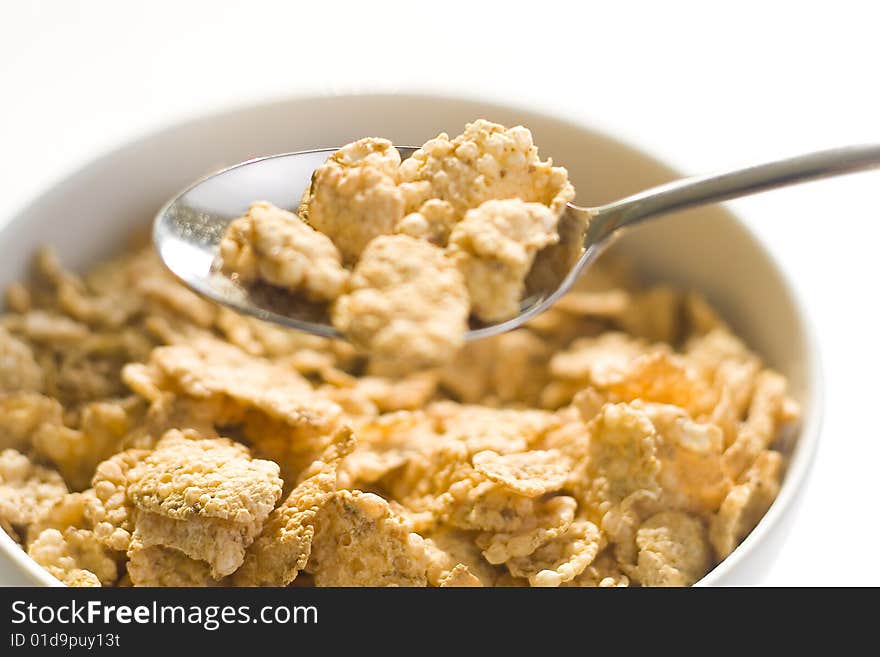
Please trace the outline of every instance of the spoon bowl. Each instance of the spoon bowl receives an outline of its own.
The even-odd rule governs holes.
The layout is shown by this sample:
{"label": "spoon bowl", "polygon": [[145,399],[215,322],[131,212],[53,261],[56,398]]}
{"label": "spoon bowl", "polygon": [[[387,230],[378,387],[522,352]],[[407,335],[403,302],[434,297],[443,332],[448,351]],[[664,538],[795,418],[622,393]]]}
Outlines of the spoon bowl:
{"label": "spoon bowl", "polygon": [[[196,182],[166,204],[154,219],[153,240],[159,255],[171,271],[195,292],[244,314],[324,337],[343,337],[330,323],[326,306],[301,300],[270,286],[242,286],[216,269],[220,242],[229,223],[243,214],[254,200],[266,200],[283,209],[296,210],[299,201],[294,191],[307,188],[313,172],[337,149],[322,149],[260,157],[223,169]],[[465,339],[480,339],[515,329],[551,306],[570,289],[579,276],[624,229],[647,219],[682,210],[820,178],[880,167],[880,145],[863,145],[826,150],[749,167],[684,179],[654,188],[593,209],[568,204],[558,224],[559,241],[539,252],[526,281],[526,291],[517,316],[495,324],[482,324],[473,319]],[[411,147],[397,147],[404,160],[418,149]]]}
{"label": "spoon bowl", "polygon": [[[244,213],[254,200],[266,200],[283,209],[295,211],[300,201],[294,190],[306,189],[313,171],[338,149],[330,148],[274,155],[252,159],[215,172],[197,181],[168,202],[157,214],[153,227],[153,242],[161,258],[174,275],[199,294],[238,312],[281,325],[325,337],[343,337],[330,323],[326,306],[309,302],[269,286],[243,286],[217,270],[219,246],[228,225]],[[566,284],[584,249],[585,225],[581,209],[571,206],[560,221],[560,242],[539,254],[527,281],[527,292],[517,316],[506,321],[488,325],[473,320],[465,339],[479,339],[513,329],[546,309],[575,279]],[[418,149],[412,147],[397,147],[404,160]],[[591,250],[590,258],[597,256],[600,248]]]}

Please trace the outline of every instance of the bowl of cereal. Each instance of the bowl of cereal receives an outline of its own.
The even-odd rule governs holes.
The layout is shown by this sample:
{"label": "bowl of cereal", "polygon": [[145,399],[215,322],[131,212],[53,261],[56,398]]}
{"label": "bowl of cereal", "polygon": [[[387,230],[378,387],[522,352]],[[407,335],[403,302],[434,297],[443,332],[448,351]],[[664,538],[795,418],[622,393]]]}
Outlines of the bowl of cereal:
{"label": "bowl of cereal", "polygon": [[[817,352],[806,316],[773,259],[737,219],[721,207],[702,208],[659,220],[623,236],[557,306],[517,331],[467,344],[449,361],[411,372],[399,371],[387,339],[381,367],[347,341],[302,334],[239,315],[195,295],[164,269],[143,235],[157,209],[188,182],[218,168],[261,155],[341,146],[364,137],[383,137],[398,145],[421,145],[445,131],[457,139],[476,118],[529,129],[542,157],[566,168],[579,202],[592,206],[678,177],[674,170],[588,127],[517,107],[456,98],[409,94],[294,99],[225,112],[174,126],[105,154],[47,191],[0,229],[0,282],[8,290],[0,325],[0,565],[2,582],[53,585],[579,586],[753,584],[774,561],[820,434],[821,390]],[[285,210],[295,211],[302,190],[294,183]]]}

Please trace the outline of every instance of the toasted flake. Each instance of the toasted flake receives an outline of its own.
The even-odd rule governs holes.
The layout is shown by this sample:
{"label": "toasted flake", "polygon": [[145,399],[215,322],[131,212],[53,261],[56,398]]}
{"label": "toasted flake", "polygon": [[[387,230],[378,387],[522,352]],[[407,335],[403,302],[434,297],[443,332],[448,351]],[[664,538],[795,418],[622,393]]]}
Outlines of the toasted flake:
{"label": "toasted flake", "polygon": [[643,491],[655,491],[659,493],[660,486],[658,481],[661,465],[657,452],[657,433],[648,416],[642,409],[625,404],[607,404],[589,426],[591,435],[586,481],[590,482],[590,500],[604,509],[606,505],[620,502],[632,493]]}
{"label": "toasted flake", "polygon": [[565,587],[590,587],[609,588],[626,587],[630,586],[630,580],[622,571],[611,550],[605,549],[599,555],[582,573],[568,582],[561,584]]}
{"label": "toasted flake", "polygon": [[451,232],[448,254],[461,272],[467,286],[473,313],[484,322],[502,321],[517,315],[525,288],[525,279],[539,250],[559,240],[556,228],[558,216],[546,206],[539,203],[526,203],[518,199],[487,201],[476,208],[469,210]]}
{"label": "toasted flake", "polygon": [[689,368],[685,360],[665,350],[661,350],[641,357],[632,362],[630,368],[618,379],[610,382],[604,388],[622,401],[640,400],[680,406],[694,416],[712,407],[715,397],[693,369]]}
{"label": "toasted flake", "polygon": [[444,577],[440,580],[439,587],[481,587],[482,585],[478,577],[471,573],[465,564],[459,563]]}
{"label": "toasted flake", "polygon": [[133,587],[206,587],[216,586],[220,583],[212,577],[210,566],[205,562],[192,559],[176,549],[159,546],[144,547],[141,543],[134,543],[128,551],[128,560],[126,567]]}
{"label": "toasted flake", "polygon": [[441,499],[450,510],[445,514],[450,525],[463,529],[478,530],[488,532],[518,532],[530,524],[539,504],[537,500],[510,492],[505,487],[487,482],[483,482],[475,485],[471,480],[466,479],[453,485],[447,494],[449,501]]}
{"label": "toasted flake", "polygon": [[442,386],[453,393],[457,399],[467,404],[490,403],[496,398],[503,403],[522,403],[536,407],[542,390],[547,382],[546,366],[551,354],[548,345],[531,331],[519,329],[488,338],[469,342],[441,372],[440,379]]}
{"label": "toasted flake", "polygon": [[502,485],[507,489],[527,497],[537,497],[546,493],[557,491],[564,486],[570,474],[571,464],[563,454],[556,450],[534,450],[526,452],[502,455],[487,449],[472,456],[475,470],[491,481]]}
{"label": "toasted flake", "polygon": [[438,199],[429,199],[422,204],[418,211],[409,213],[397,224],[395,232],[428,241],[440,247],[446,247],[451,232],[457,220],[453,206],[449,202]]}
{"label": "toasted flake", "polygon": [[317,514],[311,556],[306,566],[307,571],[313,574],[316,586],[425,586],[427,582],[426,574],[428,559],[422,537],[414,533],[404,518],[394,513],[386,501],[377,495],[355,491],[342,490],[337,492],[333,497]]}
{"label": "toasted flake", "polygon": [[723,454],[723,468],[733,479],[737,479],[746,469],[750,467],[760,453],[770,447],[779,436],[780,430],[786,418],[787,383],[784,377],[771,370],[765,370],[757,377],[746,420],[741,425],[734,441]]}
{"label": "toasted flake", "polygon": [[128,473],[129,484],[127,493],[136,510],[135,535],[145,546],[160,545],[177,549],[192,558],[207,561],[211,566],[213,575],[218,578],[233,572],[242,564],[246,549],[262,529],[263,523],[280,497],[282,485],[277,464],[268,461],[252,459],[244,446],[224,439],[200,439],[177,432],[169,432],[146,458]]}
{"label": "toasted flake", "polygon": [[0,450],[0,518],[6,526],[23,529],[34,522],[57,501],[67,493],[67,488],[61,476],[55,471],[33,463],[28,457],[12,449]]}
{"label": "toasted flake", "polygon": [[81,410],[77,428],[70,427],[60,422],[44,422],[32,435],[33,447],[40,455],[53,463],[59,470],[72,489],[82,490],[87,487],[98,463],[119,451],[128,432],[133,428],[134,418],[138,411],[137,400],[88,402]]}
{"label": "toasted flake", "polygon": [[46,529],[55,529],[62,531],[72,527],[79,529],[93,529],[89,516],[89,507],[97,503],[92,488],[85,491],[68,493],[56,499],[52,504],[47,507],[28,525],[26,534],[28,545],[32,542]]}
{"label": "toasted flake", "polygon": [[129,473],[147,457],[149,451],[141,449],[130,449],[119,453],[99,464],[92,480],[95,502],[85,506],[85,513],[93,527],[94,532],[99,541],[111,548],[123,552],[128,550],[134,529],[135,509],[128,495]]}
{"label": "toasted flake", "polygon": [[312,388],[306,380],[296,372],[273,364],[267,361],[252,358],[235,348],[218,341],[206,340],[190,345],[174,345],[155,349],[151,355],[151,362],[160,370],[154,376],[154,383],[161,387],[165,385],[164,378],[173,382],[172,391],[178,391],[195,398],[206,399],[216,396],[225,396],[245,406],[252,406],[280,420],[288,420],[302,413],[301,399],[313,399]]}
{"label": "toasted flake", "polygon": [[482,534],[477,539],[477,543],[483,550],[483,555],[490,564],[500,564],[515,558],[527,557],[543,545],[557,538],[567,531],[574,520],[577,504],[573,498],[565,496],[555,496],[543,503],[537,511],[530,525],[518,531],[510,533]]}
{"label": "toasted flake", "polygon": [[295,293],[300,292],[313,301],[331,301],[342,292],[349,273],[342,265],[339,251],[327,236],[310,227],[294,214],[276,207],[269,202],[257,202],[252,204],[246,214],[229,225],[220,246],[223,272],[236,276],[245,285],[260,280]]}
{"label": "toasted flake", "polygon": [[437,366],[449,361],[464,342],[469,306],[466,288],[460,274],[440,249],[424,241],[401,235],[379,237],[368,245],[353,273],[348,293],[337,299],[332,312],[333,324],[359,348],[370,354],[374,374],[397,375]]}
{"label": "toasted flake", "polygon": [[285,479],[293,479],[319,455],[342,420],[342,410],[337,404],[316,394],[307,380],[294,370],[264,359],[255,358],[228,344],[213,339],[158,348],[153,351],[149,366],[128,366],[125,372],[127,382],[140,394],[162,405],[165,392],[206,404],[186,407],[188,412],[197,411],[194,424],[186,425],[203,433],[216,426],[241,425],[257,453],[279,463]]}
{"label": "toasted flake", "polygon": [[540,161],[530,131],[520,125],[509,129],[485,120],[479,120],[466,126],[463,134],[451,140],[444,133],[426,143],[400,166],[400,178],[403,183],[428,184],[427,197],[441,199],[451,204],[457,217],[462,217],[466,211],[488,200],[518,197],[528,202],[542,203],[559,215],[566,203],[574,197],[574,190],[568,181],[566,169],[552,166],[551,160]]}
{"label": "toasted flake", "polygon": [[51,574],[68,586],[80,586],[91,587],[114,584],[118,577],[118,563],[110,557],[106,549],[94,536],[90,531],[72,528],[61,531],[49,528],[43,531],[28,547],[28,554]]}
{"label": "toasted flake", "polygon": [[403,466],[411,459],[429,452],[431,447],[438,439],[433,422],[421,412],[400,411],[365,420],[357,425],[358,446],[344,461],[341,467],[340,479],[348,487],[372,484],[394,470]]}
{"label": "toasted flake", "polygon": [[570,581],[583,572],[594,560],[603,546],[601,531],[592,523],[581,518],[572,523],[568,530],[561,536],[552,540],[525,557],[508,560],[506,564],[511,574],[516,577],[527,577],[531,586],[550,587],[557,587],[566,582]]}
{"label": "toasted flake", "polygon": [[485,450],[490,450],[503,454],[522,451],[526,449],[548,428],[555,422],[551,413],[535,410],[504,409],[491,408],[475,405],[462,405],[449,402],[439,402],[427,407],[427,413],[436,423],[438,432],[451,439],[459,440],[465,444],[470,454]]}
{"label": "toasted flake", "polygon": [[654,515],[639,528],[635,539],[639,550],[637,567],[634,571],[639,582],[644,586],[689,586],[695,582],[709,570],[711,558],[705,528],[700,520],[680,512],[665,511]]}
{"label": "toasted flake", "polygon": [[657,286],[646,291],[630,295],[630,302],[614,318],[615,324],[629,334],[655,342],[657,341],[674,344],[681,332],[681,293],[667,286]]}
{"label": "toasted flake", "polygon": [[330,238],[348,262],[355,262],[369,242],[378,236],[391,233],[404,216],[404,194],[397,186],[400,155],[388,139],[365,138],[349,144],[330,156],[326,162],[315,170],[305,203],[300,213],[312,227]]}
{"label": "toasted flake", "polygon": [[630,368],[634,360],[648,351],[648,346],[644,342],[620,333],[607,333],[595,338],[584,338],[576,340],[568,350],[554,356],[550,362],[550,371],[553,376],[563,379],[574,380],[601,388],[619,380]]}
{"label": "toasted flake", "polygon": [[27,344],[11,335],[4,328],[0,327],[0,394],[21,391],[30,391],[39,392],[43,390],[45,382],[43,370],[36,361],[32,350]]}
{"label": "toasted flake", "polygon": [[42,424],[47,423],[54,425],[60,425],[63,421],[62,416],[63,410],[57,400],[32,392],[20,392],[6,395],[0,394],[0,449],[12,448],[21,451],[27,451],[31,445],[33,435]]}
{"label": "toasted flake", "polygon": [[459,566],[465,566],[469,575],[475,577],[481,587],[495,586],[499,575],[498,569],[487,562],[475,542],[472,533],[447,527],[440,527],[426,536],[425,545],[428,557],[427,575],[428,583],[433,586],[441,586]]}
{"label": "toasted flake", "polygon": [[733,487],[721,504],[717,514],[711,521],[709,537],[718,559],[726,558],[759,522],[778,494],[783,466],[783,456],[777,452],[768,450],[759,454],[751,466],[744,475],[741,483]]}
{"label": "toasted flake", "polygon": [[338,465],[354,448],[354,439],[350,429],[342,428],[337,432],[331,445],[312,466],[305,479],[294,488],[282,504],[270,514],[261,533],[247,550],[243,565],[232,577],[236,586],[285,586],[291,583],[304,568],[310,557],[315,531],[316,516],[329,503],[336,491]]}
{"label": "toasted flake", "polygon": [[713,424],[695,422],[681,409],[675,406],[656,404],[647,404],[643,406],[660,436],[658,454],[661,464],[659,479],[668,504],[676,508],[704,515],[714,512],[731,488],[732,482],[722,468],[723,431]]}

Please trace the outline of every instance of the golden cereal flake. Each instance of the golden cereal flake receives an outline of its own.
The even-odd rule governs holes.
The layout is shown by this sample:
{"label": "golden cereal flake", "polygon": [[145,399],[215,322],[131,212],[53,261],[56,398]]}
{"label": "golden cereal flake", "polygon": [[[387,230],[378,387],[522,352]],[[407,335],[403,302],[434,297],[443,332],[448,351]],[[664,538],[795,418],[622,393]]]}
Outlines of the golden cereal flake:
{"label": "golden cereal flake", "polygon": [[226,340],[250,355],[271,358],[287,357],[294,356],[303,351],[318,352],[331,358],[333,367],[347,367],[355,360],[353,347],[344,340],[330,339],[291,329],[284,328],[276,324],[241,315],[223,307],[218,314],[215,327],[222,333]]}
{"label": "golden cereal flake", "polygon": [[470,587],[482,587],[481,580],[470,571],[465,564],[459,563],[446,574],[439,582],[439,587],[453,587],[457,588]]}
{"label": "golden cereal flake", "polygon": [[533,450],[526,452],[502,455],[487,449],[474,455],[472,461],[475,470],[490,480],[501,485],[511,491],[527,497],[538,497],[547,493],[557,491],[565,485],[570,475],[572,467],[568,459],[558,450]]}
{"label": "golden cereal flake", "polygon": [[645,342],[622,333],[610,332],[595,338],[579,338],[567,350],[557,354],[550,360],[550,371],[553,376],[561,379],[572,380],[602,388],[621,379],[629,370],[636,359],[649,352],[649,346]]}
{"label": "golden cereal flake", "polygon": [[695,292],[691,292],[686,295],[684,302],[684,308],[685,318],[691,335],[695,336],[704,335],[716,329],[730,330],[727,325],[705,297]]}
{"label": "golden cereal flake", "polygon": [[607,382],[605,390],[622,401],[640,400],[678,406],[695,416],[711,408],[715,400],[715,396],[685,359],[666,350],[660,350],[635,359],[628,368],[618,379]]}
{"label": "golden cereal flake", "polygon": [[[424,197],[441,199],[451,205],[457,218],[488,200],[514,198],[545,204],[558,216],[564,210],[565,204],[574,197],[574,189],[569,182],[566,170],[561,167],[553,167],[550,160],[540,161],[529,130],[521,126],[509,128],[481,119],[466,125],[463,133],[452,140],[444,133],[426,143],[400,166],[401,183],[426,186]],[[418,195],[414,194],[415,203],[411,210],[419,210]]]}
{"label": "golden cereal flake", "polygon": [[620,502],[632,493],[644,491],[659,492],[660,487],[658,479],[662,465],[658,456],[658,437],[655,428],[643,409],[626,404],[607,404],[589,426],[591,436],[587,464],[586,482],[592,492],[589,498],[601,507]]}
{"label": "golden cereal flake", "polygon": [[[468,447],[459,440],[450,439],[430,433],[430,429],[418,435],[419,440],[405,453],[401,464],[381,480],[381,484],[391,493],[391,497],[405,506],[414,514],[429,513],[436,519],[465,497],[482,479],[475,472],[470,464]],[[453,495],[452,486],[456,487]]]}
{"label": "golden cereal flake", "polygon": [[51,574],[68,586],[80,586],[93,587],[114,584],[118,578],[117,562],[109,556],[104,546],[87,530],[69,528],[63,531],[49,528],[43,531],[28,547],[28,554]]}
{"label": "golden cereal flake", "polygon": [[[65,314],[90,326],[119,329],[137,309],[141,301],[130,293],[130,288],[126,290],[124,286],[132,281],[123,281],[121,275],[112,276],[119,281],[121,287],[108,289],[96,294],[81,278],[62,268],[53,249],[45,248],[38,252],[35,264],[36,273],[40,282],[46,286],[48,294],[52,297],[52,305]],[[130,294],[120,294],[124,290]]]}
{"label": "golden cereal flake", "polygon": [[576,411],[583,422],[588,422],[595,418],[608,401],[608,396],[591,387],[580,389],[571,400],[571,407]]}
{"label": "golden cereal flake", "polygon": [[436,529],[426,536],[425,545],[428,555],[427,578],[430,586],[443,586],[458,566],[464,566],[469,574],[475,578],[481,587],[495,586],[499,575],[499,570],[487,562],[475,542],[473,533],[443,526]]}
{"label": "golden cereal flake", "polygon": [[[554,421],[547,431],[543,432],[539,440],[532,446],[546,450],[556,450],[564,454],[574,463],[579,465],[570,473],[570,477],[579,476],[583,474],[576,468],[583,464],[588,452],[590,441],[590,432],[585,421],[580,417],[576,408],[570,406],[555,412]],[[598,410],[591,418],[598,414]]]}
{"label": "golden cereal flake", "polygon": [[542,203],[526,203],[519,199],[511,199],[487,201],[476,208],[469,210],[452,231],[449,242],[448,254],[461,272],[467,286],[473,313],[484,322],[499,322],[517,315],[525,288],[525,281],[537,252],[543,248],[558,241],[559,237],[556,231],[557,215]]}
{"label": "golden cereal flake", "polygon": [[592,523],[582,518],[573,522],[565,533],[542,546],[526,557],[514,558],[507,561],[506,565],[513,576],[528,578],[530,585],[538,587],[557,587],[572,580],[584,571],[594,560],[604,545],[600,530]]}
{"label": "golden cereal flake", "polygon": [[306,566],[307,571],[314,574],[315,586],[426,586],[428,558],[422,537],[412,532],[410,526],[403,517],[395,514],[387,502],[376,494],[343,490],[337,492],[330,501],[319,511],[315,521],[315,534],[312,544],[312,554]]}
{"label": "golden cereal flake", "polygon": [[622,571],[611,550],[605,549],[599,555],[581,574],[568,582],[562,583],[562,587],[590,587],[609,588],[626,587],[630,586],[630,580]]}
{"label": "golden cereal flake", "polygon": [[341,461],[352,452],[355,442],[352,432],[347,428],[341,428],[334,436],[332,444],[311,467],[306,477],[291,492],[282,504],[269,515],[261,533],[245,553],[244,563],[234,574],[233,581],[236,586],[285,586],[294,581],[305,566],[310,556],[315,532],[316,516],[333,497],[337,486],[337,470]]}
{"label": "golden cereal flake", "polygon": [[92,480],[92,486],[94,493],[94,503],[85,505],[85,514],[98,540],[112,549],[124,552],[128,550],[134,528],[135,509],[127,493],[130,472],[150,453],[145,449],[129,449],[115,455],[98,465]]}
{"label": "golden cereal flake", "polygon": [[547,364],[551,356],[551,351],[548,345],[533,332],[525,329],[518,329],[487,338],[468,342],[440,372],[440,384],[460,401],[468,404],[491,403],[495,398],[502,403],[520,403],[536,407],[542,391],[547,383]]}
{"label": "golden cereal flake", "polygon": [[783,458],[781,454],[770,449],[759,454],[752,465],[744,474],[741,482],[731,490],[721,505],[716,516],[711,519],[709,537],[718,559],[725,559],[736,547],[755,527],[778,495],[783,466]]}
{"label": "golden cereal flake", "polygon": [[646,490],[634,491],[618,503],[612,505],[601,515],[600,526],[612,547],[616,559],[621,566],[630,566],[635,564],[637,556],[637,546],[635,542],[636,533],[645,518],[649,517],[661,509],[660,496],[656,490]]}
{"label": "golden cereal flake", "polygon": [[218,311],[218,307],[195,292],[178,284],[167,277],[146,277],[138,280],[135,285],[136,292],[143,295],[147,304],[155,312],[160,312],[163,316],[169,314],[179,319],[184,319],[201,328],[209,328],[215,320]]}
{"label": "golden cereal flake", "polygon": [[433,396],[437,386],[437,373],[430,372],[419,372],[399,378],[368,376],[353,378],[353,388],[376,406],[377,410],[384,413],[405,410],[414,410],[424,407]]}
{"label": "golden cereal flake", "polygon": [[658,404],[643,404],[643,408],[659,434],[658,451],[661,467],[659,478],[667,503],[676,508],[703,515],[713,513],[730,490],[732,483],[722,468],[723,434],[720,428],[711,424],[694,422],[683,410],[674,406]]}
{"label": "golden cereal flake", "polygon": [[2,318],[4,326],[32,343],[41,344],[54,343],[58,345],[72,346],[79,340],[85,339],[90,332],[89,327],[64,315],[55,312],[42,310],[32,310],[22,315],[7,315]]}
{"label": "golden cereal flake", "polygon": [[244,431],[258,452],[278,462],[282,467],[285,477],[293,476],[319,454],[326,438],[330,437],[342,418],[342,411],[338,405],[317,395],[308,381],[293,369],[261,358],[255,358],[226,343],[214,339],[153,349],[151,361],[146,367],[134,364],[127,366],[124,373],[128,385],[155,403],[162,401],[164,391],[185,395],[194,400],[211,403],[206,409],[213,409],[219,414],[209,423],[219,426],[245,423]]}
{"label": "golden cereal flake", "polygon": [[11,311],[16,313],[23,314],[29,312],[33,306],[33,299],[30,290],[22,284],[17,282],[13,282],[6,287],[5,294],[5,300],[6,308]]}
{"label": "golden cereal flake", "polygon": [[254,202],[245,215],[231,223],[220,245],[223,272],[237,277],[243,283],[248,284],[260,280],[293,292],[301,292],[310,299],[316,301],[331,301],[341,293],[348,277],[348,271],[342,266],[339,251],[328,237],[305,224],[298,216],[266,202]]}
{"label": "golden cereal flake", "polygon": [[390,141],[384,139],[366,138],[349,144],[332,155],[313,173],[311,185],[300,213],[312,227],[329,237],[339,250],[346,262],[355,262],[370,241],[381,235],[392,233],[404,215],[404,193],[397,186],[400,155]]}
{"label": "golden cereal flake", "polygon": [[54,425],[61,425],[63,409],[57,400],[32,392],[19,392],[5,395],[0,392],[0,449],[12,448],[21,451],[26,451],[30,448],[33,435],[42,424],[47,423]]}
{"label": "golden cereal flake", "polygon": [[47,507],[28,525],[26,534],[28,545],[32,542],[46,529],[52,528],[61,531],[71,527],[81,529],[92,529],[92,524],[87,516],[89,507],[97,502],[92,489],[81,492],[68,493],[56,499],[52,504]]}
{"label": "golden cereal flake", "polygon": [[159,546],[144,547],[140,542],[134,542],[128,552],[128,559],[126,567],[132,586],[139,587],[208,587],[221,585],[212,577],[210,566],[205,562],[192,559],[176,549]]}
{"label": "golden cereal flake", "polygon": [[410,459],[430,451],[430,447],[438,440],[433,423],[422,411],[399,411],[364,420],[356,424],[357,446],[351,454],[345,458],[340,469],[340,480],[344,487],[362,486],[374,483],[392,471],[405,465]]}
{"label": "golden cereal flake", "polygon": [[426,242],[402,235],[381,236],[372,241],[363,253],[351,277],[348,292],[337,300],[332,311],[332,323],[359,348],[370,354],[373,374],[393,376],[432,367],[448,362],[464,342],[469,308],[466,288],[460,274],[440,249]]}
{"label": "golden cereal flake", "polygon": [[490,450],[503,454],[525,451],[549,428],[555,423],[552,413],[530,409],[492,408],[476,405],[463,405],[447,401],[432,403],[425,411],[436,423],[437,431],[450,439],[461,441],[471,454],[484,450]]}
{"label": "golden cereal flake", "polygon": [[790,414],[792,406],[787,395],[787,381],[783,376],[771,370],[764,370],[757,377],[746,420],[741,424],[733,443],[727,449],[722,458],[722,463],[725,470],[733,479],[737,479],[755,460],[762,451],[768,448],[779,438],[780,430],[785,423],[794,419]]}
{"label": "golden cereal flake", "polygon": [[684,513],[672,511],[664,511],[651,517],[638,530],[635,540],[639,551],[637,566],[632,573],[643,586],[655,586],[678,587],[689,586],[702,577],[710,569],[711,559],[705,528],[700,520]]}
{"label": "golden cereal flake", "polygon": [[243,562],[246,549],[262,529],[263,523],[281,496],[282,483],[277,464],[251,458],[246,446],[224,439],[202,439],[173,430],[165,435],[153,451],[129,472],[128,496],[136,509],[135,535],[145,546],[158,545],[175,548],[192,558],[207,561],[211,566],[213,575],[218,578],[234,572]]}
{"label": "golden cereal flake", "polygon": [[738,421],[744,416],[755,387],[757,377],[763,367],[759,358],[748,350],[744,343],[728,331],[719,328],[697,337],[692,338],[686,343],[685,354],[689,363],[693,364],[706,380],[710,382],[719,397],[726,396]]}
{"label": "golden cereal flake", "polygon": [[36,520],[57,501],[67,494],[67,488],[61,476],[55,471],[33,463],[28,457],[12,449],[0,450],[0,518],[5,524],[14,528],[25,528]]}
{"label": "golden cereal flake", "polygon": [[564,534],[569,528],[574,520],[577,504],[574,498],[566,496],[555,496],[542,503],[529,526],[518,531],[510,533],[485,533],[478,536],[476,542],[483,550],[483,555],[490,564],[501,564],[515,558],[527,557],[540,547]]}
{"label": "golden cereal flake", "polygon": [[682,329],[680,320],[681,316],[681,293],[668,286],[661,285],[630,295],[630,302],[613,319],[615,324],[625,332],[636,337],[673,344],[677,341]]}
{"label": "golden cereal flake", "polygon": [[[226,396],[239,403],[253,406],[280,419],[296,413],[297,409],[296,400],[311,395],[312,389],[308,381],[295,371],[274,364],[266,360],[253,358],[236,348],[217,340],[201,340],[191,344],[173,345],[154,349],[150,356],[150,364],[158,367],[158,372],[153,373],[153,383],[160,389],[164,388],[196,398],[206,399],[216,396]],[[173,382],[173,386],[168,386],[167,381]]]}
{"label": "golden cereal flake", "polygon": [[457,220],[454,209],[449,202],[438,199],[429,199],[422,204],[418,211],[407,214],[397,225],[395,232],[416,238],[425,240],[441,247],[446,247],[450,235]]}
{"label": "golden cereal flake", "polygon": [[528,526],[534,517],[540,504],[538,500],[513,493],[502,486],[486,481],[464,479],[453,484],[445,495],[439,498],[438,510],[449,525],[463,529],[502,533],[509,533],[519,531]]}
{"label": "golden cereal flake", "polygon": [[127,435],[134,425],[134,416],[138,411],[138,399],[132,398],[127,400],[91,402],[81,408],[77,429],[60,423],[44,422],[32,435],[33,446],[36,452],[56,466],[72,489],[81,490],[88,486],[98,463],[118,452]]}
{"label": "golden cereal flake", "polygon": [[30,391],[39,392],[43,390],[45,382],[43,370],[35,359],[34,354],[30,347],[24,342],[11,335],[5,328],[0,327],[0,394],[21,391]]}

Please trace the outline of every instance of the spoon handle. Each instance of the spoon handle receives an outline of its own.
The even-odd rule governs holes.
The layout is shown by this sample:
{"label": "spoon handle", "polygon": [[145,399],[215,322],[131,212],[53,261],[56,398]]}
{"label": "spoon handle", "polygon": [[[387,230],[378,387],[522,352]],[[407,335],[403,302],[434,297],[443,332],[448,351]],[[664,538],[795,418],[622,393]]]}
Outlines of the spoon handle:
{"label": "spoon handle", "polygon": [[619,228],[653,217],[709,203],[718,202],[793,184],[880,167],[880,144],[850,146],[820,151],[763,164],[706,175],[687,178],[652,188],[614,202],[589,210],[592,217],[591,232],[599,239],[603,239]]}

